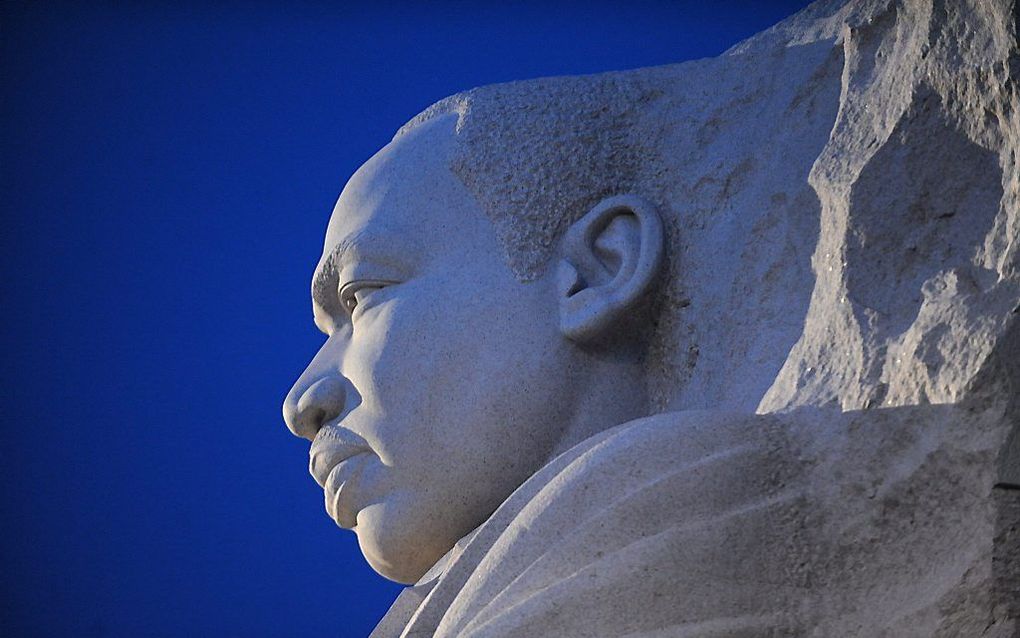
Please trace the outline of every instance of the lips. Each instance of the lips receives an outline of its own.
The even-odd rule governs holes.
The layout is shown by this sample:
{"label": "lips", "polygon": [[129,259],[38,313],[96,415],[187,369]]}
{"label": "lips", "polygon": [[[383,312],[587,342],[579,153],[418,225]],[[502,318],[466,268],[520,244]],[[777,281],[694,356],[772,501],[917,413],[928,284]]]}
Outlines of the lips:
{"label": "lips", "polygon": [[327,425],[319,430],[309,450],[309,471],[321,487],[326,488],[327,479],[334,468],[346,460],[356,455],[370,450],[369,446],[363,439],[352,432],[334,425]]}
{"label": "lips", "polygon": [[310,450],[309,471],[324,491],[326,511],[338,525],[346,529],[352,529],[356,523],[356,512],[351,507],[350,498],[343,498],[350,493],[352,479],[358,474],[357,469],[361,465],[353,462],[353,458],[371,451],[364,439],[347,430],[336,425],[329,425],[320,429],[312,443]]}
{"label": "lips", "polygon": [[357,522],[357,508],[353,505],[352,490],[356,491],[356,484],[363,464],[357,461],[368,458],[363,455],[355,455],[335,466],[329,474],[324,487],[324,502],[327,513],[341,528],[353,530]]}

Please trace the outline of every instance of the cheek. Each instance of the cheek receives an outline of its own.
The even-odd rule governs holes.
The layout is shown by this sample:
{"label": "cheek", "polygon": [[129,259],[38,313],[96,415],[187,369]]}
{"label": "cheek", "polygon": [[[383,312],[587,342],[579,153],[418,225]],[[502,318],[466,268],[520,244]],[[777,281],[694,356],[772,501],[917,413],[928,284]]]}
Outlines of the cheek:
{"label": "cheek", "polygon": [[440,417],[434,410],[444,404],[449,388],[456,387],[455,378],[446,378],[445,371],[456,368],[465,362],[450,360],[450,353],[462,350],[453,340],[457,336],[450,323],[428,304],[416,303],[415,296],[407,295],[392,299],[366,312],[358,321],[344,357],[343,372],[361,396],[357,422],[365,429],[361,433],[387,462],[395,462],[402,454],[402,448],[427,443],[421,439],[429,435],[429,429],[421,426]]}
{"label": "cheek", "polygon": [[507,448],[518,450],[520,464],[534,466],[552,446],[565,419],[557,403],[570,394],[561,391],[569,379],[563,366],[564,352],[553,318],[534,299],[535,289],[522,284],[519,289],[481,285],[460,281],[446,285],[458,293],[445,295],[442,305],[424,286],[407,288],[400,296],[381,304],[360,318],[345,357],[344,370],[363,398],[358,422],[365,425],[364,435],[389,465],[404,466],[455,462],[468,466],[483,466]]}
{"label": "cheek", "polygon": [[[365,386],[365,399],[390,408],[421,399],[416,395],[423,394],[442,401],[457,393],[475,373],[487,367],[498,367],[504,354],[493,351],[493,347],[512,350],[514,337],[509,328],[512,324],[509,312],[496,308],[483,297],[484,291],[468,282],[455,282],[445,285],[447,294],[440,294],[424,285],[408,285],[401,295],[367,312],[355,330],[345,363],[356,385],[359,379]],[[456,296],[448,293],[451,288],[457,291]],[[446,388],[438,397],[435,392]]]}

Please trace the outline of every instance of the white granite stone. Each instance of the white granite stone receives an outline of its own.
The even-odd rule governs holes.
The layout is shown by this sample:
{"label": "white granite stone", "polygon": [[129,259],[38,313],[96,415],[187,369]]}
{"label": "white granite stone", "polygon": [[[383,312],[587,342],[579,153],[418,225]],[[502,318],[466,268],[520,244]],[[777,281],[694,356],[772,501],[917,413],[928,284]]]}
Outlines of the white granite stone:
{"label": "white granite stone", "polygon": [[285,399],[284,416],[292,432],[311,440],[310,466],[336,523],[355,532],[368,563],[386,577],[409,584],[373,636],[1011,636],[1020,630],[1020,107],[1016,4],[1007,0],[823,0],[714,59],[603,75],[544,79],[484,87],[443,99],[410,122],[348,182],[333,212],[313,286],[315,320],[329,338]]}

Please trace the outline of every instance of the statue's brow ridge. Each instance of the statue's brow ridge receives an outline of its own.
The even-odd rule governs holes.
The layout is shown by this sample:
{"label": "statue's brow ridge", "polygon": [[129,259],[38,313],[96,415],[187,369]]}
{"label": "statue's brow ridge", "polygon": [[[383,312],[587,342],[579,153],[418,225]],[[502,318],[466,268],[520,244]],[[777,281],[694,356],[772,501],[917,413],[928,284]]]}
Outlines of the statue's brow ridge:
{"label": "statue's brow ridge", "polygon": [[335,245],[321,262],[314,275],[311,288],[313,300],[325,309],[330,310],[339,302],[336,298],[339,273],[352,252],[371,246],[387,244],[382,237],[368,229],[363,229],[346,236]]}

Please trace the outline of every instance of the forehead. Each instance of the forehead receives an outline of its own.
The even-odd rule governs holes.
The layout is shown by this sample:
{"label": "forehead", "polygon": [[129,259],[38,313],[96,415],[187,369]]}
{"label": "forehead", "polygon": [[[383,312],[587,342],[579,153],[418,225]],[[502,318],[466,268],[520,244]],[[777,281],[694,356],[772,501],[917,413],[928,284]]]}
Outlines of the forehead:
{"label": "forehead", "polygon": [[447,225],[455,220],[446,218],[451,210],[473,205],[473,199],[449,168],[453,147],[456,115],[440,117],[420,125],[383,148],[357,171],[345,187],[335,207],[328,226],[324,243],[323,258],[327,257],[351,238],[370,236],[376,238],[385,236],[398,244],[404,241],[421,246],[424,235],[437,225]]}
{"label": "forehead", "polygon": [[492,250],[487,240],[493,229],[474,197],[449,169],[455,142],[454,133],[457,115],[439,116],[416,127],[382,149],[355,173],[345,187],[335,207],[328,226],[322,253],[312,281],[313,301],[330,313],[335,304],[334,293],[340,275],[346,266],[365,261],[395,265],[406,272],[453,254],[472,255],[484,250],[488,259],[499,259],[498,250]]}

